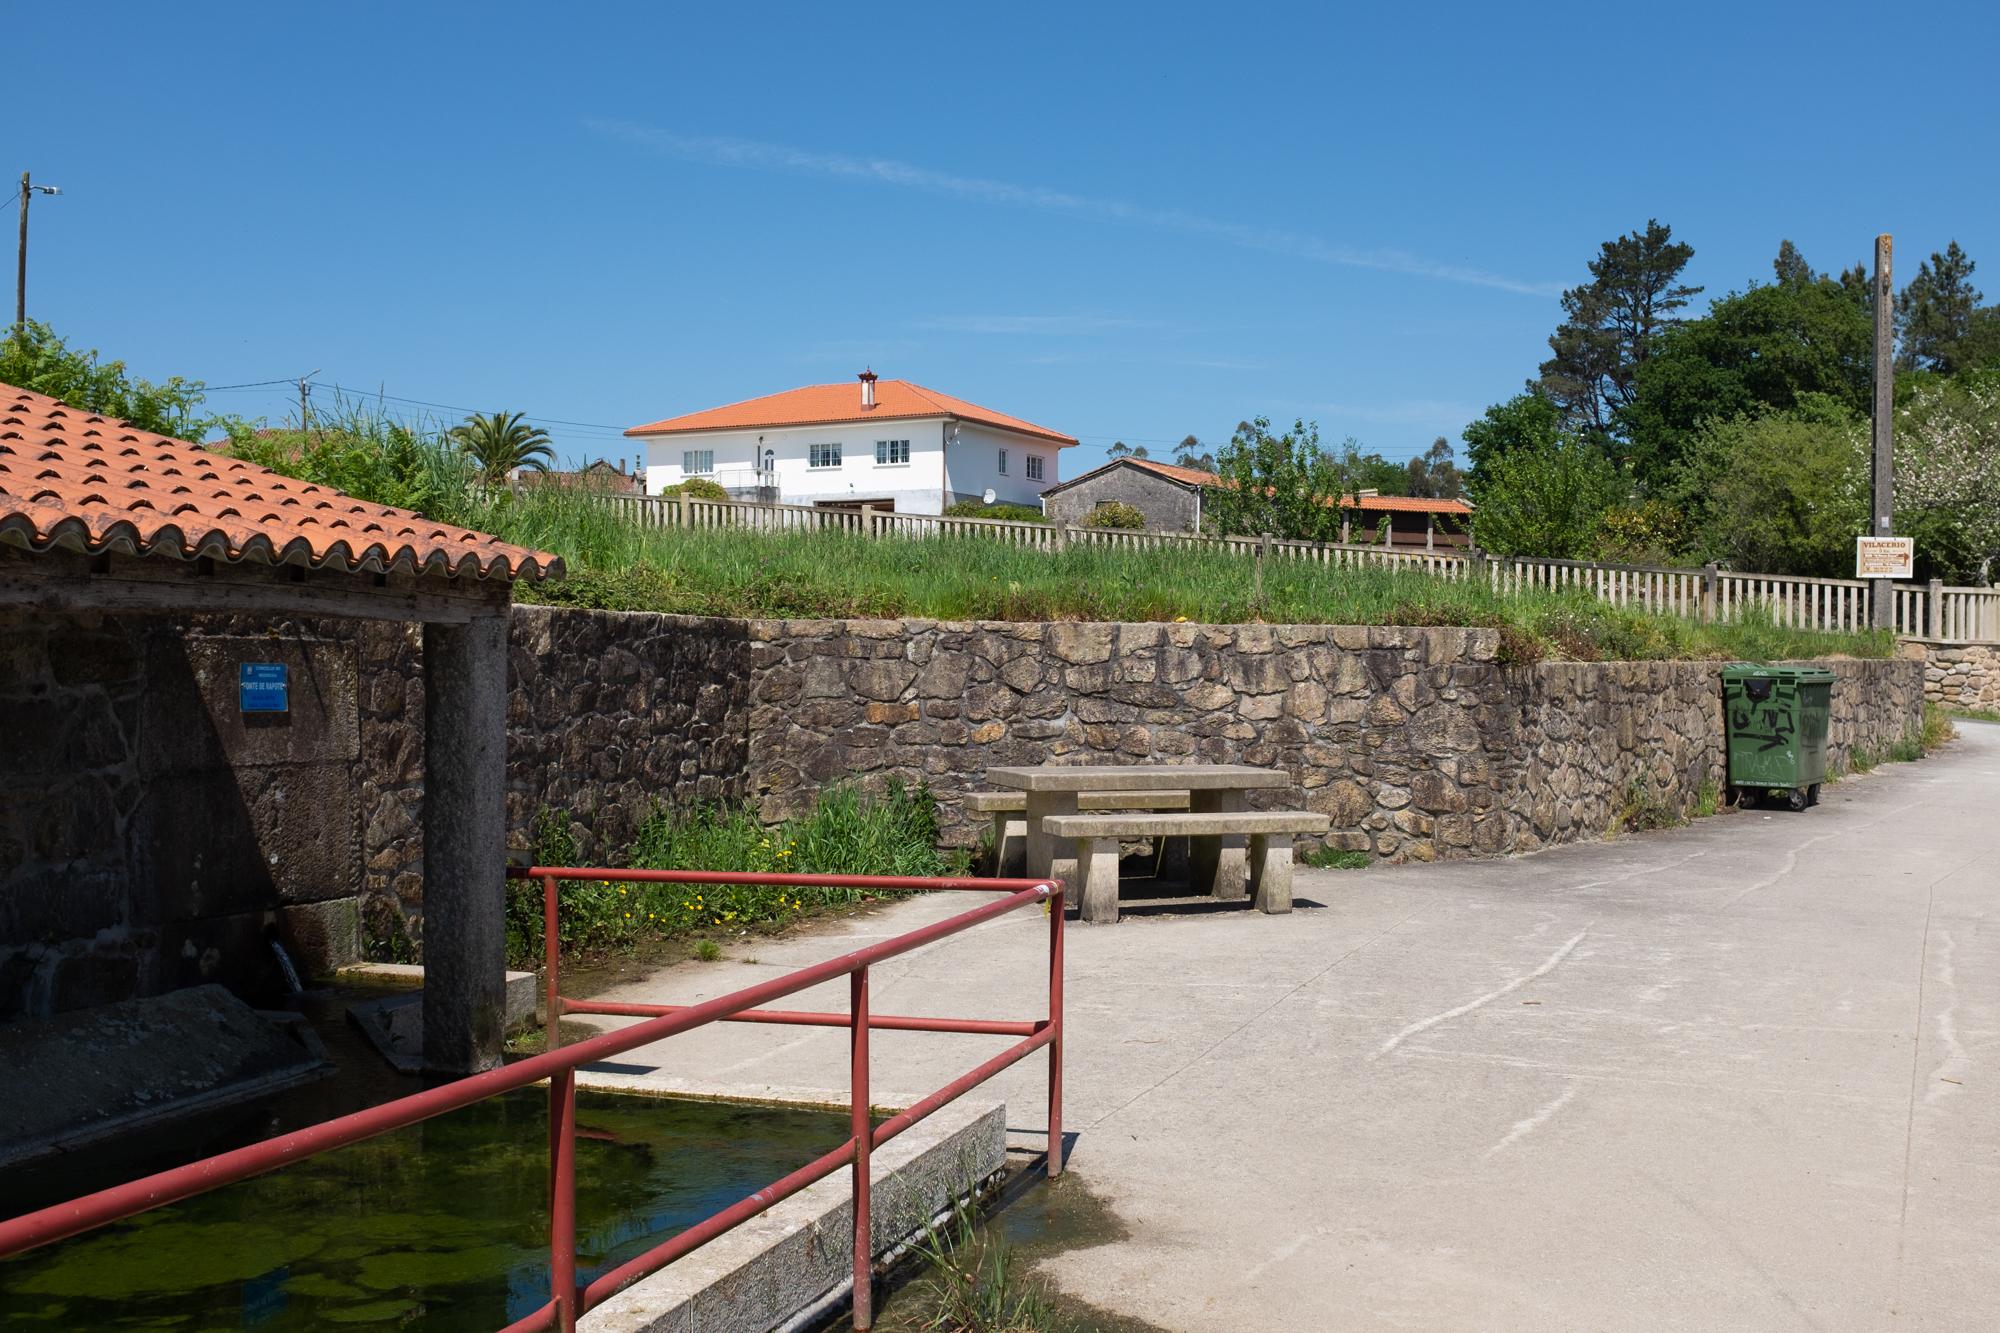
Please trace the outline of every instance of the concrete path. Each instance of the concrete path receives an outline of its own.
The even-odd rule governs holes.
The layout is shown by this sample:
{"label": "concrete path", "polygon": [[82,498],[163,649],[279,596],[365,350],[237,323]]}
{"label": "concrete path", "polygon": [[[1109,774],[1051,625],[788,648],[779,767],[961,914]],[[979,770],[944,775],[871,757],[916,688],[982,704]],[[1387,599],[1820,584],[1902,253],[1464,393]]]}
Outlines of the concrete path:
{"label": "concrete path", "polygon": [[[1044,1272],[1089,1302],[1180,1330],[2000,1329],[2000,727],[1962,723],[1963,739],[1938,757],[1837,784],[1813,812],[1724,816],[1684,829],[1508,860],[1301,874],[1298,912],[1147,915],[1069,931],[1066,1129],[1075,1132],[1069,1166],[1130,1225],[1129,1239],[1059,1255]],[[1023,913],[880,968],[873,1000],[879,1012],[1038,1015],[1045,921]],[[844,1087],[844,1032],[737,1026],[700,1031],[626,1058],[706,1085]],[[930,898],[896,906],[842,933],[755,945],[758,961],[685,965],[620,993],[628,999],[706,997],[942,915],[954,904]],[[1005,1043],[994,1039],[882,1033],[874,1041],[879,1100],[925,1092]],[[1023,1136],[1043,1127],[1041,1062],[996,1080]],[[808,1002],[844,1008],[845,988]]]}

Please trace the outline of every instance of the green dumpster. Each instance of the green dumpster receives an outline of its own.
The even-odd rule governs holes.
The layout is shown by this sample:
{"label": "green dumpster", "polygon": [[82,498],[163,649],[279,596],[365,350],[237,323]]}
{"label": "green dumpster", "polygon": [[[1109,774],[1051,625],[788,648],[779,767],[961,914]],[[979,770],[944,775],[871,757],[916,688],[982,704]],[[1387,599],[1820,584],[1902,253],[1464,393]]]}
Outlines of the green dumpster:
{"label": "green dumpster", "polygon": [[1766,795],[1781,798],[1795,812],[1817,803],[1819,790],[1826,776],[1829,705],[1834,673],[1826,668],[1774,666],[1733,663],[1722,668],[1722,679],[1729,788],[1739,804],[1753,804]]}

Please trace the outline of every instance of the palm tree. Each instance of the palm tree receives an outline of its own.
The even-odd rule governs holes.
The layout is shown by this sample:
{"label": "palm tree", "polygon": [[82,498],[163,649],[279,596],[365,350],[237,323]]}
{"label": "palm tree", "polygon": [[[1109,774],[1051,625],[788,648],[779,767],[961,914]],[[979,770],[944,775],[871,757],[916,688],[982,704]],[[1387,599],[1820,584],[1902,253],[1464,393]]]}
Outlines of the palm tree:
{"label": "palm tree", "polygon": [[502,485],[518,470],[546,472],[554,459],[548,432],[526,422],[523,413],[496,413],[473,414],[449,432],[450,437],[478,466],[482,480],[489,485]]}

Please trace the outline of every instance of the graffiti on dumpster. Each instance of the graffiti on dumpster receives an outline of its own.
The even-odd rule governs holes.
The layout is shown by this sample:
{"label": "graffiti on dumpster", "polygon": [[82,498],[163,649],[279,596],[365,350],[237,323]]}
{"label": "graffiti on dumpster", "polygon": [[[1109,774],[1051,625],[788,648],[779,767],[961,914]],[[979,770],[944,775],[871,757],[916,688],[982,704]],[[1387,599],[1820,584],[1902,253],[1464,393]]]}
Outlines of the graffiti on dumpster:
{"label": "graffiti on dumpster", "polygon": [[[1745,704],[1740,704],[1732,710],[1731,719],[1732,730],[1740,739],[1763,742],[1759,747],[1760,752],[1778,749],[1790,743],[1793,737],[1790,710],[1770,703],[1760,708]],[[1763,730],[1752,730],[1756,726],[1761,726]]]}

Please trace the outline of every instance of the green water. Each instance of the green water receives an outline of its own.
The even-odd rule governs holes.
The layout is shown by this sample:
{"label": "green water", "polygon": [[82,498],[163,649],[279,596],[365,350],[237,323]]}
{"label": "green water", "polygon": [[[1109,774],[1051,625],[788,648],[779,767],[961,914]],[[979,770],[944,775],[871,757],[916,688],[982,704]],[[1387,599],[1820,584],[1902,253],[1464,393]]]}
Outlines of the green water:
{"label": "green water", "polygon": [[[548,1299],[546,1092],[528,1088],[0,1264],[0,1326],[17,1328],[280,1331],[364,1326],[487,1333],[532,1311]],[[584,1283],[843,1142],[844,1114],[579,1093],[577,1166],[578,1274]]]}

